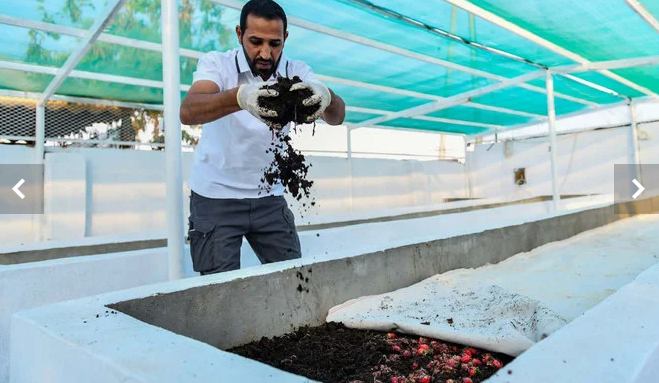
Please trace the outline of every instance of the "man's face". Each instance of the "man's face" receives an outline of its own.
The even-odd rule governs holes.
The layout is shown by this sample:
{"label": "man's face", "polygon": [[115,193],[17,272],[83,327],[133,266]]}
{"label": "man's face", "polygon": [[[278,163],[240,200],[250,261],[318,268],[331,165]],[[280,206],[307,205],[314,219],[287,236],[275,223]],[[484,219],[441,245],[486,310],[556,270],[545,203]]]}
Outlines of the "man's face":
{"label": "man's face", "polygon": [[281,56],[286,38],[288,37],[288,32],[284,32],[284,25],[282,19],[276,19],[270,20],[252,15],[248,15],[246,23],[247,27],[245,31],[241,31],[240,26],[236,27],[237,35],[249,62],[252,70],[254,72],[265,80],[269,79],[275,72]]}

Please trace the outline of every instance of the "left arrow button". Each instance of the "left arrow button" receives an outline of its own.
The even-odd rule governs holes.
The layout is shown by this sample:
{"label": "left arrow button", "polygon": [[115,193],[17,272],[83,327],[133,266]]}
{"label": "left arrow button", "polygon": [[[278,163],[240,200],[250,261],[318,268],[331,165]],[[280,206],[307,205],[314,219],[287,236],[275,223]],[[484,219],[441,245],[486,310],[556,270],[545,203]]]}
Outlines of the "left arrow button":
{"label": "left arrow button", "polygon": [[26,182],[24,181],[26,180],[22,179],[11,189],[22,199],[26,198],[25,197],[25,195],[18,189]]}

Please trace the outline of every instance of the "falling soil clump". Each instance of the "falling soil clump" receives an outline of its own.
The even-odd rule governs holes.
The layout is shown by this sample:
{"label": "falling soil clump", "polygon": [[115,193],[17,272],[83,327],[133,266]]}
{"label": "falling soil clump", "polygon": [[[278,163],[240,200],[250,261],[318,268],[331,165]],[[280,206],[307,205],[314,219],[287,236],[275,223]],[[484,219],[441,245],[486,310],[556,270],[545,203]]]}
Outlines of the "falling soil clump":
{"label": "falling soil clump", "polygon": [[[307,165],[303,154],[299,151],[294,149],[290,142],[291,140],[290,136],[277,132],[275,141],[270,149],[265,151],[274,153],[274,159],[268,168],[265,169],[263,178],[261,180],[267,193],[271,190],[272,186],[280,182],[285,188],[295,199],[300,200],[304,197],[310,198],[313,181],[307,179],[309,168],[313,165]],[[311,201],[310,205],[315,207],[315,201]]]}
{"label": "falling soil clump", "polygon": [[[269,194],[274,185],[281,183],[284,187],[286,192],[290,193],[296,200],[300,200],[304,197],[312,199],[309,203],[302,204],[303,214],[316,205],[315,199],[311,198],[311,189],[314,181],[308,180],[308,172],[311,164],[307,165],[303,154],[291,145],[291,137],[283,132],[283,130],[272,129],[273,139],[271,147],[265,151],[273,154],[273,161],[264,171],[260,188]],[[297,124],[304,124],[309,116],[317,111],[318,106],[305,107],[301,102],[314,94],[308,88],[295,91],[289,91],[292,85],[302,82],[299,76],[291,78],[277,77],[277,82],[266,87],[270,89],[275,89],[280,94],[276,97],[259,97],[259,104],[278,113],[278,117],[267,120],[282,127],[292,122],[296,124],[295,129],[298,129]],[[315,126],[311,135],[315,134]]]}
{"label": "falling soil clump", "polygon": [[295,332],[270,339],[265,338],[227,351],[264,363],[279,369],[325,383],[353,383],[357,382],[394,383],[445,383],[452,380],[456,383],[470,382],[477,383],[482,382],[491,376],[513,359],[508,356],[433,339],[409,335],[346,328],[343,324],[330,322],[317,327],[304,327]]}
{"label": "falling soil clump", "polygon": [[319,105],[303,106],[302,101],[313,95],[312,91],[305,89],[290,91],[291,86],[302,81],[298,76],[291,78],[277,76],[277,82],[271,85],[267,85],[265,89],[275,89],[278,93],[278,97],[259,97],[258,101],[260,105],[266,108],[277,112],[279,116],[272,118],[265,118],[266,120],[282,127],[291,122],[298,124],[303,124],[307,122],[308,117],[314,114],[318,110]]}

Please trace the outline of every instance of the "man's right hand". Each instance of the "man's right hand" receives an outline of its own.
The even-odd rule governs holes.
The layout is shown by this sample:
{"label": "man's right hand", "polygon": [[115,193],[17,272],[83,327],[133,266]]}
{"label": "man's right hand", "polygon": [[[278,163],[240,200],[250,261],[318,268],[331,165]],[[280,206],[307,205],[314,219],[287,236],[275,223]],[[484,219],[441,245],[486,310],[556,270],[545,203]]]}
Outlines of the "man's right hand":
{"label": "man's right hand", "polygon": [[265,118],[275,118],[279,115],[276,111],[260,106],[258,101],[259,97],[276,97],[280,94],[276,90],[270,89],[265,89],[266,86],[271,84],[264,82],[240,85],[237,94],[237,101],[242,110],[246,110],[267,125],[271,127],[272,123]]}

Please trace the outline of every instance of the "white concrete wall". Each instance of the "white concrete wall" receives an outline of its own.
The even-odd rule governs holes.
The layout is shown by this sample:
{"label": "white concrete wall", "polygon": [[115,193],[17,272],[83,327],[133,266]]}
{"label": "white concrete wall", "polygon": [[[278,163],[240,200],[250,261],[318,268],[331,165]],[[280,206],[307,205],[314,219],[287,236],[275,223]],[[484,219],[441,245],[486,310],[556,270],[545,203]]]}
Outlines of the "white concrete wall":
{"label": "white concrete wall", "polygon": [[[53,149],[46,156],[46,198],[41,240],[60,240],[161,231],[165,234],[165,175],[164,152],[103,149]],[[464,166],[456,162],[405,161],[378,159],[348,159],[333,157],[309,157],[311,166],[309,177],[315,181],[313,193],[318,205],[306,214],[298,208],[298,202],[291,200],[299,225],[318,223],[370,212],[397,211],[425,206],[434,209],[446,198],[468,197],[468,189]],[[518,199],[551,194],[549,145],[546,139],[531,139],[477,146],[474,152],[468,152],[472,197],[485,198]],[[613,193],[613,163],[628,163],[628,128],[618,128],[558,136],[558,162],[559,190],[563,194]],[[36,227],[29,216],[0,216],[0,242],[3,247],[34,241]],[[641,126],[640,156],[642,163],[659,163],[659,122]],[[28,148],[0,145],[0,163],[25,163],[32,161],[32,150]],[[192,164],[192,153],[183,153],[184,181],[184,219],[186,228],[189,205],[187,182]],[[513,169],[525,166],[528,185],[518,186],[513,183]]]}
{"label": "white concrete wall", "polygon": [[[63,150],[53,147],[46,155],[45,188],[45,213],[42,225],[41,240],[50,241],[160,231],[165,235],[165,171],[164,152],[82,148]],[[401,208],[441,203],[445,197],[466,197],[463,164],[447,162],[425,162],[376,159],[347,159],[332,157],[309,157],[310,169],[309,178],[315,181],[313,196],[318,203],[308,214],[299,209],[300,203],[310,202],[289,200],[298,218],[298,224],[325,222],[328,215],[336,216],[359,212]],[[5,224],[7,229],[0,231],[0,246],[5,247],[33,241],[35,234],[30,221],[16,221],[16,216],[2,216],[0,220],[0,227]],[[187,184],[193,160],[193,153],[183,153],[184,197],[184,227],[187,228],[187,218],[189,214],[189,191]],[[27,162],[31,149],[1,145],[0,158],[18,163]]]}
{"label": "white concrete wall", "polygon": [[[39,223],[30,215],[24,215],[14,214],[10,215],[4,214],[0,214],[0,246],[4,243],[11,243],[16,244],[32,242],[35,240],[34,233]],[[34,163],[35,158],[33,149],[28,147],[8,145],[0,145],[0,164],[27,164]]]}
{"label": "white concrete wall", "polygon": [[[473,197],[484,197],[499,196],[506,199],[518,199],[541,195],[552,195],[549,143],[547,138],[500,142],[493,145],[480,145],[467,155],[470,163]],[[630,163],[628,144],[628,128],[611,129],[585,132],[559,136],[557,142],[559,193],[564,194],[607,194],[614,192],[614,165]],[[643,126],[648,138],[640,142],[642,163],[659,163],[659,123]],[[526,168],[527,185],[519,186],[514,183],[514,172],[515,168]]]}
{"label": "white concrete wall", "polygon": [[62,301],[164,281],[168,280],[166,248],[150,250],[64,259],[8,266],[0,265],[0,383],[8,382],[10,329],[11,315],[22,310]]}

